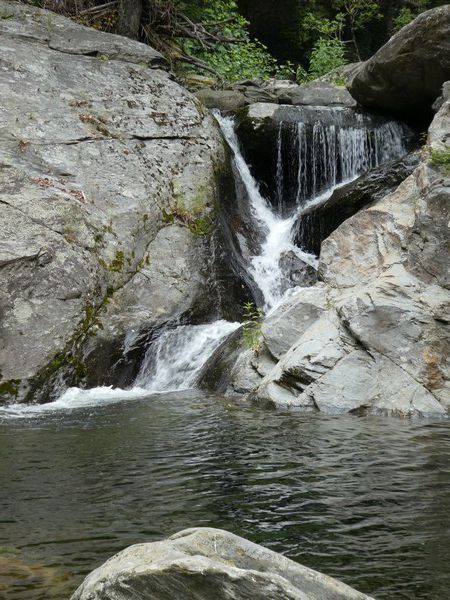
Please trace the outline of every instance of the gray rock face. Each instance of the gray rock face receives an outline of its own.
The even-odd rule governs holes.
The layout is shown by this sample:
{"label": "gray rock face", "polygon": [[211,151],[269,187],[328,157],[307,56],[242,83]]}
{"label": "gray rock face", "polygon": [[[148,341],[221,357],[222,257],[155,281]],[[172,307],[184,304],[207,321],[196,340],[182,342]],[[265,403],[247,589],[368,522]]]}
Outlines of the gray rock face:
{"label": "gray rock face", "polygon": [[186,600],[270,600],[371,600],[369,597],[338,581],[294,562],[285,557],[223,530],[208,528],[196,528],[182,531],[161,542],[134,545],[116,555],[89,575],[74,594],[71,600],[167,600],[181,599]]}
{"label": "gray rock face", "polygon": [[215,108],[223,112],[233,112],[242,108],[248,104],[246,97],[241,92],[233,90],[216,90],[208,88],[204,88],[196,92],[196,97],[208,108]]}
{"label": "gray rock face", "polygon": [[303,105],[320,106],[331,106],[352,107],[357,104],[345,87],[336,85],[331,82],[317,81],[301,85],[289,81],[277,80],[252,80],[233,84],[232,89],[219,90],[204,88],[197,91],[195,95],[205,106],[227,112],[235,112],[248,105],[257,104]]}
{"label": "gray rock face", "polygon": [[299,105],[328,106],[343,106],[352,107],[357,104],[345,87],[341,87],[325,82],[312,82],[286,91],[282,97],[286,104]]}
{"label": "gray rock face", "polygon": [[[249,398],[258,403],[335,413],[376,414],[415,417],[445,416],[450,408],[450,294],[448,242],[449,236],[450,176],[445,170],[430,163],[428,154],[424,152],[420,163],[411,175],[387,196],[345,221],[322,243],[319,268],[320,283],[310,288],[300,289],[267,317],[263,325],[263,353],[268,352],[277,360],[249,393]],[[450,134],[450,101],[446,100],[431,125],[428,135],[428,146],[441,149],[448,141]],[[246,357],[241,370],[237,362],[230,389],[239,381],[240,373],[248,373],[248,365],[257,364],[257,357]]]}
{"label": "gray rock face", "polygon": [[162,57],[148,46],[86,28],[48,11],[1,0],[0,11],[9,17],[0,20],[0,53],[2,63],[0,121],[0,317],[0,397],[5,400],[46,399],[57,382],[111,383],[111,368],[121,355],[125,336],[133,337],[135,349],[149,330],[181,315],[204,311],[210,303],[214,220],[219,191],[218,170],[227,173],[226,153],[216,124],[196,99],[172,81],[170,74],[157,68],[163,64]]}
{"label": "gray rock face", "polygon": [[362,66],[353,78],[350,87],[351,95],[364,107],[388,111],[418,119],[421,112],[427,112],[440,93],[442,84],[450,78],[450,6],[448,4],[423,13],[396,34]]}

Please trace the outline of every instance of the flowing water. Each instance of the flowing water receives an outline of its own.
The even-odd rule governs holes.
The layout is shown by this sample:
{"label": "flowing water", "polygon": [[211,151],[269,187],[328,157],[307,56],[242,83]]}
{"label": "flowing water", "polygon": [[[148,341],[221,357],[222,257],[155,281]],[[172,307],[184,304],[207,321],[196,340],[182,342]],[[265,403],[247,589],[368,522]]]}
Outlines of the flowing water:
{"label": "flowing water", "polygon": [[[329,198],[335,189],[352,181],[362,174],[392,159],[401,157],[406,153],[405,136],[405,126],[392,121],[375,124],[368,116],[339,109],[322,109],[318,112],[309,106],[307,111],[299,109],[298,118],[307,118],[310,122],[279,123],[276,139],[277,150],[276,173],[276,188],[277,210],[263,196],[247,162],[244,157],[236,132],[234,118],[216,112],[215,116],[232,153],[237,173],[246,190],[250,209],[254,219],[254,229],[262,232],[264,240],[259,253],[250,258],[248,270],[262,293],[266,312],[281,302],[286,289],[286,275],[280,262],[283,255],[291,253],[310,266],[317,268],[317,258],[294,244],[294,227],[302,210]],[[323,111],[333,123],[322,122],[321,117]],[[350,113],[353,125],[343,121],[349,118]]]}
{"label": "flowing water", "polygon": [[240,323],[231,323],[224,320],[219,320],[209,324],[180,326],[165,331],[159,336],[154,345],[148,349],[134,386],[153,392],[183,390],[193,388],[197,382],[197,378],[203,366],[225,337],[229,335],[239,327]]}
{"label": "flowing water", "polygon": [[262,293],[264,300],[264,307],[267,311],[281,301],[283,293],[283,283],[285,276],[280,266],[280,259],[283,253],[292,252],[302,260],[312,266],[317,267],[317,259],[312,255],[306,253],[293,244],[293,233],[292,229],[296,218],[294,213],[287,218],[283,218],[275,213],[261,193],[258,184],[252,174],[248,165],[243,156],[235,130],[235,125],[233,117],[225,117],[216,112],[215,116],[226,140],[232,151],[237,171],[247,192],[251,211],[255,221],[254,226],[263,232],[264,238],[260,253],[251,258],[248,268],[251,275]]}
{"label": "flowing water", "polygon": [[225,528],[353,585],[380,600],[445,600],[450,588],[450,424],[446,422],[421,422],[260,411],[239,403],[194,392],[121,398],[106,390],[88,397],[71,396],[37,413],[27,409],[0,413],[0,598],[7,600],[66,600],[88,572],[116,552],[133,543],[156,540],[189,526],[211,526]]}

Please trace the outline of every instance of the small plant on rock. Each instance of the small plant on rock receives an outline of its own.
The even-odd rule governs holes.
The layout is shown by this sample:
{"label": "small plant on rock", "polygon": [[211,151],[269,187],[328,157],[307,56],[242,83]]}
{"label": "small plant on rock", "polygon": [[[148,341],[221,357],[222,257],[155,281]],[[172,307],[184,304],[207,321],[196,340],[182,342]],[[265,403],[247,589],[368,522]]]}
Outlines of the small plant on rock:
{"label": "small plant on rock", "polygon": [[244,313],[244,319],[242,331],[242,336],[244,344],[250,349],[255,352],[259,351],[261,347],[261,340],[262,310],[254,305],[252,302],[248,302],[243,305]]}
{"label": "small plant on rock", "polygon": [[445,146],[440,148],[430,148],[429,153],[429,161],[431,165],[437,167],[447,175],[450,175],[450,146]]}

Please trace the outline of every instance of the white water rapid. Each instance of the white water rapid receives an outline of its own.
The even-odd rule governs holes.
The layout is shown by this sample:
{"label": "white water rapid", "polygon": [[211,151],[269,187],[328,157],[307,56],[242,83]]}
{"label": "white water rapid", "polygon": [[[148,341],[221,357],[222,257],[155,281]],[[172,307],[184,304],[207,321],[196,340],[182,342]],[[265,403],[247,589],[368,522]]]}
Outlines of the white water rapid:
{"label": "white water rapid", "polygon": [[215,113],[216,118],[227,142],[232,151],[236,168],[247,192],[251,211],[256,223],[263,233],[265,237],[260,254],[250,257],[249,271],[263,295],[265,311],[269,310],[281,301],[284,292],[283,285],[284,275],[280,265],[281,256],[288,252],[292,252],[307,264],[317,268],[317,259],[313,255],[305,253],[293,243],[293,227],[296,217],[295,213],[285,219],[275,213],[260,192],[258,184],[252,174],[243,156],[235,130],[234,118]]}
{"label": "white water rapid", "polygon": [[233,323],[223,320],[219,320],[209,324],[179,326],[173,329],[165,330],[147,351],[138,376],[135,382],[135,386],[143,388],[150,392],[171,391],[189,389],[195,386],[200,370],[225,337],[226,337],[239,327],[240,323]]}

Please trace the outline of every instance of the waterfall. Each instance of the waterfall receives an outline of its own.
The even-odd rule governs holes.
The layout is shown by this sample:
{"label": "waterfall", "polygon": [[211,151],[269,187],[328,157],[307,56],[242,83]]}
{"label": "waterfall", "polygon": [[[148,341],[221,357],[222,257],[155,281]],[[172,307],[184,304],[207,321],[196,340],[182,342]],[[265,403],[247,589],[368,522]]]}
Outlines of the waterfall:
{"label": "waterfall", "polygon": [[[367,115],[354,114],[354,124],[350,125],[343,120],[341,111],[335,110],[336,118],[334,124],[315,119],[311,122],[285,123],[281,121],[278,125],[278,140],[283,129],[290,132],[290,143],[292,159],[288,150],[283,154],[282,149],[278,150],[277,178],[279,173],[286,178],[281,166],[284,162],[297,173],[296,182],[296,189],[292,190],[293,202],[288,200],[289,191],[284,188],[283,206],[288,203],[298,209],[329,197],[336,187],[351,182],[362,174],[391,160],[402,157],[406,152],[405,139],[405,127],[398,122],[373,123]],[[307,115],[311,119],[311,110]]]}
{"label": "waterfall", "polygon": [[[237,188],[245,190],[250,217],[249,230],[257,233],[258,241],[250,240],[251,232],[241,233],[238,239],[247,273],[261,291],[264,311],[272,310],[295,283],[288,269],[297,269],[298,262],[311,269],[317,269],[318,260],[315,256],[305,252],[294,243],[295,229],[303,211],[329,198],[334,190],[383,163],[405,154],[404,127],[398,123],[374,121],[370,117],[338,109],[284,107],[292,110],[291,121],[280,120],[275,131],[276,163],[265,165],[266,170],[274,169],[275,183],[272,201],[263,196],[258,183],[243,155],[235,129],[234,118],[214,113],[232,153]],[[165,329],[147,349],[134,385],[130,389],[96,388],[92,390],[68,389],[53,406],[63,409],[144,397],[150,393],[184,390],[195,386],[208,359],[226,338],[239,327],[240,324],[219,320],[212,323],[197,325],[184,325]],[[126,336],[124,349],[133,344],[134,337]]]}
{"label": "waterfall", "polygon": [[225,337],[229,335],[239,327],[240,323],[233,323],[223,320],[219,320],[209,324],[197,325],[185,325],[163,331],[154,344],[148,348],[135,383],[135,387],[143,388],[149,392],[157,392],[183,390],[194,387],[201,369],[207,360],[217,348]]}
{"label": "waterfall", "polygon": [[[248,165],[243,156],[235,130],[234,118],[215,112],[215,116],[232,153],[237,172],[246,190],[255,224],[263,233],[264,239],[259,253],[250,257],[248,270],[261,291],[264,301],[265,311],[273,308],[281,299],[286,289],[285,283],[286,275],[280,264],[280,260],[284,254],[291,252],[306,264],[317,268],[317,259],[313,256],[304,252],[293,243],[293,226],[297,217],[293,213],[286,219],[275,213],[265,198],[261,194],[258,184],[252,174]],[[278,140],[279,147],[278,151],[281,156],[281,133]],[[282,194],[282,182],[278,192]],[[279,172],[280,180],[283,176]]]}

